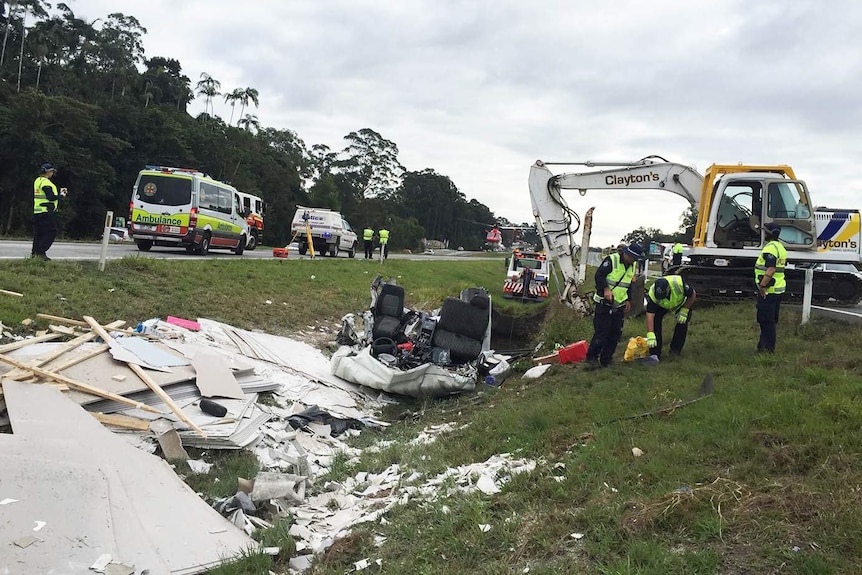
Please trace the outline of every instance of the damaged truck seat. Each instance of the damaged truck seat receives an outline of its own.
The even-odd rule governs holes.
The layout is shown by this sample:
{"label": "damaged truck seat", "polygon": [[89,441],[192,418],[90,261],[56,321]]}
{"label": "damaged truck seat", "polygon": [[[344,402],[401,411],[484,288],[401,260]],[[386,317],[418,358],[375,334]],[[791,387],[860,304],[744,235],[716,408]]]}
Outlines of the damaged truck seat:
{"label": "damaged truck seat", "polygon": [[404,313],[405,291],[403,287],[390,284],[384,284],[377,298],[373,309],[374,323],[372,333],[372,339],[389,338],[398,342],[398,334],[402,327],[401,323]]}
{"label": "damaged truck seat", "polygon": [[470,302],[450,297],[444,301],[433,339],[433,346],[449,349],[451,358],[464,362],[475,360],[482,351],[483,341],[490,321],[489,316],[490,299],[484,293],[471,296]]}

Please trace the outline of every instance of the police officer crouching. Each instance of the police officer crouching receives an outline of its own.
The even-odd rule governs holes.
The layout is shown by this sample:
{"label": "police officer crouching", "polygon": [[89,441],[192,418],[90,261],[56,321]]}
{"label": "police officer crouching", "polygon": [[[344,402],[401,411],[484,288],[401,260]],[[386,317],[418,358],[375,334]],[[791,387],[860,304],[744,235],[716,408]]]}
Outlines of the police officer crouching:
{"label": "police officer crouching", "polygon": [[637,261],[643,257],[643,249],[640,245],[633,243],[620,252],[612,253],[602,261],[595,274],[596,292],[594,296],[595,307],[594,322],[594,333],[587,352],[587,365],[592,368],[597,366],[608,367],[621,337],[624,320],[631,306],[629,298]]}
{"label": "police officer crouching", "polygon": [[781,231],[781,225],[770,222],[763,226],[766,242],[755,264],[755,280],[758,292],[756,308],[756,316],[760,329],[760,336],[757,346],[757,352],[764,352],[771,353],[775,351],[777,336],[777,326],[781,301],[786,290],[786,284],[784,274],[787,258],[786,249],[778,239]]}
{"label": "police officer crouching", "polygon": [[686,341],[688,325],[691,319],[691,308],[696,298],[696,292],[678,275],[671,275],[657,279],[647,292],[646,322],[647,336],[647,343],[650,349],[650,353],[660,358],[662,354],[662,320],[667,313],[675,313],[676,319],[676,324],[670,346],[670,352],[674,354],[680,354]]}

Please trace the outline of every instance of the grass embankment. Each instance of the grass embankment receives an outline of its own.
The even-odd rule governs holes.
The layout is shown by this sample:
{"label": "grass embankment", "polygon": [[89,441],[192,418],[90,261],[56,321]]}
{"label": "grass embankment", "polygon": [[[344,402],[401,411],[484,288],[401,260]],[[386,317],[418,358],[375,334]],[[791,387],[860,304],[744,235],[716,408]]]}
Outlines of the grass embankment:
{"label": "grass embankment", "polygon": [[[820,320],[799,328],[799,313],[783,310],[776,355],[752,355],[757,336],[753,303],[729,306],[696,308],[684,354],[653,367],[620,364],[592,373],[570,365],[554,366],[542,379],[526,382],[512,375],[503,386],[437,402],[406,402],[392,409],[393,425],[383,432],[362,432],[359,444],[395,439],[395,445],[377,453],[366,453],[355,467],[340,461],[332,478],[361,471],[378,472],[394,462],[428,475],[505,452],[540,461],[535,472],[515,477],[500,494],[447,497],[428,503],[414,502],[387,515],[388,523],[363,525],[331,548],[311,570],[317,575],[353,572],[355,560],[372,559],[368,573],[540,573],[665,574],[858,573],[862,558],[862,386],[862,329]],[[125,261],[110,265],[104,277],[86,266],[60,268],[46,265],[59,287],[42,283],[31,270],[43,264],[16,263],[3,277],[4,288],[27,292],[28,285],[41,293],[38,305],[3,298],[2,317],[7,323],[39,311],[76,316],[89,312],[106,321],[119,317],[132,320],[163,314],[212,317],[247,327],[300,328],[319,314],[285,305],[274,320],[258,301],[269,298],[279,307],[286,298],[307,297],[308,275],[317,274],[313,286],[347,283],[306,301],[331,318],[367,304],[367,282],[354,279],[365,270],[362,262],[285,262],[256,270],[253,263],[200,263],[207,273],[189,272],[189,264]],[[411,305],[476,284],[498,285],[500,263],[386,262],[386,271],[397,269]],[[567,343],[591,337],[591,322],[553,303],[542,335],[547,342]],[[715,395],[661,416],[611,422],[693,397],[707,372],[713,374]],[[429,446],[411,447],[406,441],[427,425],[451,421],[470,424]],[[148,305],[126,309],[105,292],[121,285],[145,295]],[[256,557],[219,569],[218,573],[268,573],[269,559]],[[642,317],[626,322],[624,338],[645,332]],[[255,295],[237,297],[236,275]],[[285,524],[264,536],[284,541]],[[271,567],[285,572],[286,557],[281,556]],[[206,305],[191,298],[219,293]],[[295,277],[281,270],[298,263]],[[65,291],[66,302],[58,302],[53,294]],[[375,546],[375,535],[387,537],[381,547]],[[168,296],[168,304],[160,304],[159,291]],[[634,458],[633,446],[644,452]],[[487,533],[478,524],[492,525]]]}

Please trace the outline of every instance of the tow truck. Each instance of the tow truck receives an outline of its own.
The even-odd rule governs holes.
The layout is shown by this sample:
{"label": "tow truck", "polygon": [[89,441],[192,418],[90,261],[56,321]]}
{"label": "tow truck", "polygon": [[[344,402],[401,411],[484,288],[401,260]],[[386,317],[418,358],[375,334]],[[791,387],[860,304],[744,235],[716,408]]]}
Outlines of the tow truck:
{"label": "tow truck", "polygon": [[526,302],[541,302],[546,301],[548,294],[549,269],[546,254],[542,252],[534,252],[522,251],[516,247],[507,261],[507,273],[503,288],[503,297],[507,299],[516,299]]}
{"label": "tow truck", "polygon": [[[653,155],[634,162],[566,162],[567,166],[584,166],[588,171],[554,174],[547,166],[556,164],[536,161],[530,169],[529,191],[537,228],[546,252],[553,258],[564,280],[560,299],[582,310],[588,300],[580,291],[584,276],[588,232],[586,228],[580,258],[574,238],[580,219],[563,198],[562,190],[576,189],[584,196],[588,190],[651,189],[667,191],[685,198],[698,212],[693,244],[689,253],[690,262],[666,270],[670,274],[681,274],[698,293],[698,299],[716,302],[727,302],[754,298],[756,292],[753,277],[754,264],[765,242],[763,226],[771,221],[782,226],[780,239],[787,249],[789,261],[798,267],[786,270],[787,290],[785,298],[802,300],[805,274],[798,264],[837,263],[859,264],[862,260],[859,209],[814,208],[807,186],[788,165],[711,165],[703,176],[694,169]],[[813,302],[850,306],[862,301],[862,282],[857,275],[824,271],[815,275],[812,297]]]}

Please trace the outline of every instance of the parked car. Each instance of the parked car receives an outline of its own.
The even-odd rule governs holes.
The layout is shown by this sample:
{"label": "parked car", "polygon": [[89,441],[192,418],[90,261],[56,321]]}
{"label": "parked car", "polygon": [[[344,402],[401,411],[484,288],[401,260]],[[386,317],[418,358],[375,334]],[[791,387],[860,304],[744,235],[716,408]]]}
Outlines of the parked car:
{"label": "parked car", "polygon": [[109,234],[109,240],[113,242],[128,242],[132,241],[127,228],[123,227],[111,227]]}

